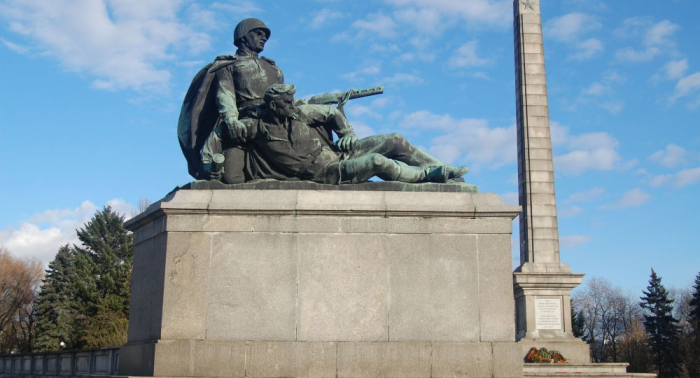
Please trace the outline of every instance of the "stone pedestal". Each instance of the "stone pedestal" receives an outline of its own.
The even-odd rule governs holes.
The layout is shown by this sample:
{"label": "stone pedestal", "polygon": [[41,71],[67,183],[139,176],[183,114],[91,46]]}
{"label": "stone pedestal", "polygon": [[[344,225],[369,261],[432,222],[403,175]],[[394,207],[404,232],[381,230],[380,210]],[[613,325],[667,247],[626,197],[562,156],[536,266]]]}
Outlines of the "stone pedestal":
{"label": "stone pedestal", "polygon": [[[559,351],[571,364],[585,364],[590,362],[589,347],[584,341],[575,337],[572,332],[570,298],[571,290],[582,282],[583,274],[572,274],[565,264],[532,264],[525,264],[519,268],[519,272],[514,272],[514,285],[516,312],[516,338],[521,346],[521,350],[524,355],[533,347]],[[547,265],[558,265],[550,268],[555,271],[546,272]]]}
{"label": "stone pedestal", "polygon": [[122,348],[119,375],[217,377],[392,377],[522,377],[523,356],[515,337],[510,237],[512,220],[521,208],[507,205],[494,194],[359,191],[271,190],[181,190],[175,192],[126,224],[134,233],[135,255],[128,344]]}

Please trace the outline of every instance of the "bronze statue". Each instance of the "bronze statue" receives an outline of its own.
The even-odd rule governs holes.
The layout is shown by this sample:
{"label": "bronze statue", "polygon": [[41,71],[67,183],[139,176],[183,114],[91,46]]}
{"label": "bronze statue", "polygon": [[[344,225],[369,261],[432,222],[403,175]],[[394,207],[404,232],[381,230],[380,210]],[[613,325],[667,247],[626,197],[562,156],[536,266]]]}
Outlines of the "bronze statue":
{"label": "bronze statue", "polygon": [[[196,179],[209,179],[211,161],[201,161],[201,150],[205,140],[217,125],[225,125],[234,140],[246,136],[240,133],[245,132],[238,121],[240,117],[247,115],[250,110],[261,104],[264,92],[272,84],[284,82],[282,70],[276,66],[274,61],[259,55],[271,34],[270,30],[261,20],[251,18],[241,21],[235,28],[233,42],[237,49],[236,54],[219,56],[214,62],[206,66],[195,76],[184,100],[178,126],[179,143],[188,162],[189,173]],[[226,170],[229,182],[244,182],[243,170],[246,157],[245,151],[239,148],[235,149],[227,148]]]}
{"label": "bronze statue", "polygon": [[[294,97],[296,89],[292,84],[273,84],[265,92],[263,104],[248,117],[238,120],[244,130],[237,136],[237,142],[251,146],[270,167],[287,179],[298,179],[327,184],[361,183],[375,176],[387,181],[397,181],[410,183],[425,182],[445,183],[467,173],[468,168],[446,164],[413,145],[397,133],[386,135],[372,136],[358,140],[351,126],[340,112],[329,105],[298,104]],[[220,124],[209,137],[203,151],[222,150],[227,138],[232,138],[227,132],[225,124]],[[333,144],[333,133],[338,134],[339,140]],[[213,160],[214,155],[202,157],[207,160]]]}
{"label": "bronze statue", "polygon": [[[197,180],[219,180],[226,184],[236,184],[257,179],[302,180],[333,184],[364,182],[375,175],[385,180],[407,182],[448,182],[466,174],[469,169],[443,163],[410,143],[398,134],[374,136],[358,140],[342,111],[342,107],[349,99],[382,93],[383,87],[316,96],[308,101],[294,99],[295,86],[284,85],[282,70],[271,60],[259,55],[271,34],[270,29],[259,19],[242,20],[235,28],[233,42],[238,48],[235,55],[218,56],[213,63],[206,66],[195,76],[184,100],[178,126],[178,134],[181,147],[188,162],[189,173]],[[341,138],[333,144],[334,131]],[[338,103],[338,109],[325,104],[331,103]]]}

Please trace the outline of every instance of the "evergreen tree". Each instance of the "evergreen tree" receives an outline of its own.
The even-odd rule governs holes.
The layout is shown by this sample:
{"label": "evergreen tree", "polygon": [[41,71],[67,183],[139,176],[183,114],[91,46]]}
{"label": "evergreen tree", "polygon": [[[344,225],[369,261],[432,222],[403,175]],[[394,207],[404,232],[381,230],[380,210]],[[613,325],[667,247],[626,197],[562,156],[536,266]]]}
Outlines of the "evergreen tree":
{"label": "evergreen tree", "polygon": [[67,349],[74,349],[80,347],[79,335],[76,331],[77,319],[77,292],[74,278],[76,262],[75,252],[69,245],[60,247],[54,259],[49,265],[38,297],[37,310],[37,331],[38,335],[35,346],[36,351],[49,351],[61,349],[60,344],[62,341]]}
{"label": "evergreen tree", "polygon": [[700,377],[700,354],[700,273],[697,273],[693,287],[692,297],[690,301],[690,307],[689,320],[692,327],[692,331],[687,337],[685,357],[687,355],[685,367],[689,377]]}
{"label": "evergreen tree", "polygon": [[650,347],[658,372],[658,378],[675,377],[679,375],[680,368],[680,364],[678,360],[678,330],[677,325],[678,321],[672,316],[673,306],[673,300],[669,299],[668,292],[661,283],[661,278],[652,270],[649,285],[641,298],[640,306],[647,311],[644,317],[644,326],[649,338]]}
{"label": "evergreen tree", "polygon": [[108,205],[101,212],[97,212],[77,233],[82,246],[62,247],[50,266],[39,297],[39,339],[37,343],[39,350],[59,350],[59,342],[64,342],[67,349],[93,348],[126,343],[128,320],[131,277],[133,262],[133,246],[132,237],[123,226],[123,217],[114,212]]}
{"label": "evergreen tree", "polygon": [[571,307],[572,331],[574,336],[580,338],[585,341],[587,341],[587,334],[585,324],[585,316],[583,312],[578,310],[574,303],[573,298],[571,301]]}
{"label": "evergreen tree", "polygon": [[119,345],[126,342],[126,332],[128,325],[129,304],[131,283],[131,274],[133,266],[133,245],[132,236],[123,226],[124,218],[106,206],[102,212],[98,212],[77,234],[84,248],[76,247],[81,256],[85,256],[85,266],[93,268],[82,270],[88,274],[81,279],[85,298],[83,313],[87,316],[84,323],[85,331],[82,340],[86,347],[92,348],[110,345]]}
{"label": "evergreen tree", "polygon": [[693,326],[696,331],[698,331],[698,327],[700,324],[700,272],[696,276],[693,287],[692,300],[691,298],[690,305],[691,307],[689,316],[690,322],[694,324]]}

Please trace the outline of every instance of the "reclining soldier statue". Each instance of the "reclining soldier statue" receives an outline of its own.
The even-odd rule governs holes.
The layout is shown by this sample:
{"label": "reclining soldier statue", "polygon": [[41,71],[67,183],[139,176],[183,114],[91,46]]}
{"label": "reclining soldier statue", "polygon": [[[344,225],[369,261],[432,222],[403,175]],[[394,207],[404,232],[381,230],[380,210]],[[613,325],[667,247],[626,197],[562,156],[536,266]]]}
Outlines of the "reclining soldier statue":
{"label": "reclining soldier statue", "polygon": [[[211,178],[227,182],[220,152],[226,155],[227,150],[242,147],[277,179],[306,180],[327,184],[360,183],[376,176],[386,181],[397,181],[409,183],[431,182],[444,183],[458,178],[467,173],[468,168],[446,164],[412,144],[399,134],[379,135],[358,139],[349,123],[340,111],[329,105],[299,104],[294,98],[296,86],[278,83],[270,86],[265,92],[263,104],[240,120],[235,129],[220,122],[206,140],[202,149],[203,166]],[[340,138],[333,144],[333,132]]]}

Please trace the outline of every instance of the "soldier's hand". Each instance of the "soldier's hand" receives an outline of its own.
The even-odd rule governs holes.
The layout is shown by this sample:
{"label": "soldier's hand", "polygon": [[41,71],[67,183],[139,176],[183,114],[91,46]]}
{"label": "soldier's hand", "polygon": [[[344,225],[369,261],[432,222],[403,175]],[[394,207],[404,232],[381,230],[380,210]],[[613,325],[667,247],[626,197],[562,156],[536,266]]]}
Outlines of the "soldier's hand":
{"label": "soldier's hand", "polygon": [[208,172],[209,174],[209,178],[210,180],[219,181],[222,179],[224,170],[223,167],[218,170],[219,171],[212,172]]}
{"label": "soldier's hand", "polygon": [[343,152],[348,152],[352,150],[355,146],[357,142],[358,138],[353,134],[351,134],[343,137],[339,139],[336,143],[337,147]]}
{"label": "soldier's hand", "polygon": [[238,120],[232,120],[229,124],[227,121],[229,135],[231,139],[240,144],[244,144],[248,135],[247,128],[243,123]]}

